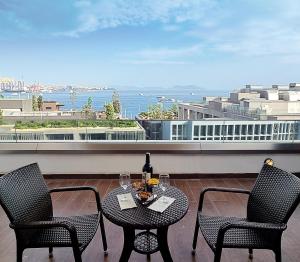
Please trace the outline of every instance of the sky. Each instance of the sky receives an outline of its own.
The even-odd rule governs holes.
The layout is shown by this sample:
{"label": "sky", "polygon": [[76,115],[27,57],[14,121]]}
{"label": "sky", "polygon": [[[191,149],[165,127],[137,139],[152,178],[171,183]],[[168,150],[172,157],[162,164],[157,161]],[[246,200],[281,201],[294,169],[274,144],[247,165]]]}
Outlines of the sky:
{"label": "sky", "polygon": [[35,0],[0,0],[0,77],[11,77],[29,82],[37,82],[49,84],[102,85],[112,86],[169,87],[176,85],[197,85],[205,88],[224,89],[232,89],[241,87],[246,84],[258,84],[267,85],[300,82],[300,0],[136,0],[53,0],[49,1]]}

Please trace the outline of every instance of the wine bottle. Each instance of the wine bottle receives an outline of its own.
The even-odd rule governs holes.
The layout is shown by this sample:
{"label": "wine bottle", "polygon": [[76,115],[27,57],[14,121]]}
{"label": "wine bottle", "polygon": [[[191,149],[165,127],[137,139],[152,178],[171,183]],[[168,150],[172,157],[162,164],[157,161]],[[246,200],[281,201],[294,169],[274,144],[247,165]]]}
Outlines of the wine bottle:
{"label": "wine bottle", "polygon": [[143,180],[144,178],[146,183],[151,177],[153,173],[153,168],[150,163],[150,154],[148,151],[146,154],[146,161],[143,167]]}

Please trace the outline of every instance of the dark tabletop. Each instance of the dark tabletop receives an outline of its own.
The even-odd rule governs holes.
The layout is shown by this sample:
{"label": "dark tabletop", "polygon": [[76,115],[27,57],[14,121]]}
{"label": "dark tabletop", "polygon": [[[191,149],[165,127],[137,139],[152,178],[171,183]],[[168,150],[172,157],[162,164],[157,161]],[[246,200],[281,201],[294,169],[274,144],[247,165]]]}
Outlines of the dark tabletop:
{"label": "dark tabletop", "polygon": [[[148,209],[147,206],[142,205],[139,201],[135,196],[135,191],[130,187],[126,190],[120,187],[113,190],[106,196],[102,203],[102,207],[104,216],[113,223],[123,227],[131,227],[137,229],[153,229],[171,225],[182,219],[187,212],[188,208],[188,200],[185,194],[180,190],[174,187],[169,186],[163,195],[175,198],[175,201],[162,213],[161,213]],[[117,198],[117,194],[129,193],[131,192],[134,200],[135,200],[137,207],[129,209],[121,210]],[[162,190],[158,188],[154,188],[154,194],[158,194],[158,199],[162,194]]]}

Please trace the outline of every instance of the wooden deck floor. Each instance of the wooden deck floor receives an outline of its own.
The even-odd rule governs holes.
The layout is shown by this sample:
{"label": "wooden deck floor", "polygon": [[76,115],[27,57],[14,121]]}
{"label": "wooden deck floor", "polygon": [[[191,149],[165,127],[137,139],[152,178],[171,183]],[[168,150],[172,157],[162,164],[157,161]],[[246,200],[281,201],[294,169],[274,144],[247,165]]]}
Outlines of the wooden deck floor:
{"label": "wooden deck floor", "polygon": [[[200,232],[199,234],[197,250],[195,257],[191,255],[192,238],[199,195],[200,190],[204,187],[211,186],[234,187],[249,189],[253,186],[254,179],[238,179],[230,178],[228,179],[202,179],[180,180],[172,180],[171,183],[181,189],[188,196],[190,203],[190,208],[186,216],[179,222],[169,228],[169,245],[174,261],[194,262],[199,261],[204,262],[213,261],[213,253],[205,242]],[[111,223],[105,219],[105,224],[107,236],[109,254],[104,258],[100,234],[97,234],[90,245],[83,254],[83,261],[88,262],[99,261],[114,262],[118,261],[122,250],[123,242],[122,229]],[[81,214],[95,211],[95,202],[92,193],[88,192],[65,192],[53,194],[54,213],[58,216],[64,215]],[[247,197],[242,195],[236,195],[225,193],[209,193],[207,196],[204,210],[209,214],[224,215],[245,216]],[[299,206],[289,221],[288,228],[283,235],[282,250],[283,261],[294,262],[299,261],[300,255],[300,210]],[[0,262],[10,262],[15,261],[15,239],[14,232],[8,226],[8,220],[3,210],[0,207]],[[47,249],[31,249],[25,250],[22,261],[35,262],[52,261],[61,262],[74,261],[72,252],[70,248],[56,248],[54,251],[54,258],[49,260]],[[107,192],[118,186],[118,180],[103,180],[64,179],[56,180],[52,179],[47,181],[49,187],[84,185],[98,186],[102,199]],[[247,250],[233,249],[225,249],[222,254],[222,261],[233,262],[239,262],[248,261]],[[274,256],[271,251],[263,250],[254,250],[254,261],[264,262],[274,261]],[[146,256],[133,252],[129,261],[147,261]],[[162,261],[159,251],[151,256],[151,261]]]}

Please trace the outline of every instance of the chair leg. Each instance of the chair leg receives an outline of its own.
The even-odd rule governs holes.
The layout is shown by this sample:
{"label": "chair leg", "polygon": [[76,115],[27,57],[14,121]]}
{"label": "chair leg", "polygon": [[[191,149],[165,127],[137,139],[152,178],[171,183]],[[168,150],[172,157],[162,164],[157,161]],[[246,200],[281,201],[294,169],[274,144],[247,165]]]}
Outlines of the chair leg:
{"label": "chair leg", "polygon": [[106,234],[104,226],[103,217],[102,213],[101,212],[100,219],[100,225],[102,240],[103,244],[104,254],[106,255],[108,254],[107,249],[107,245]]}
{"label": "chair leg", "polygon": [[53,256],[53,247],[49,247],[49,258],[52,258]]}
{"label": "chair leg", "polygon": [[221,258],[222,250],[222,248],[217,248],[215,252],[214,261],[215,262],[220,262]]}
{"label": "chair leg", "polygon": [[16,257],[17,255],[16,260],[18,262],[22,262],[22,258],[23,252],[24,251],[23,247],[21,247],[17,242],[17,246]]}
{"label": "chair leg", "polygon": [[82,262],[81,253],[79,249],[79,247],[75,246],[71,247],[73,248],[73,253],[75,261],[76,262]]}
{"label": "chair leg", "polygon": [[200,225],[199,224],[198,217],[197,215],[196,221],[194,233],[194,235],[192,247],[192,253],[194,256],[196,248],[197,244],[198,234]]}
{"label": "chair leg", "polygon": [[[147,236],[148,247],[150,250],[150,244],[149,235],[148,233]],[[150,261],[151,259],[151,255],[149,254],[147,254],[147,261]],[[147,230],[147,231],[149,234],[150,230]]]}
{"label": "chair leg", "polygon": [[251,259],[252,261],[253,257],[253,249],[251,248],[249,248],[249,259]]}
{"label": "chair leg", "polygon": [[281,262],[282,260],[281,252],[281,248],[279,248],[273,252],[275,252],[275,261],[277,262]]}

